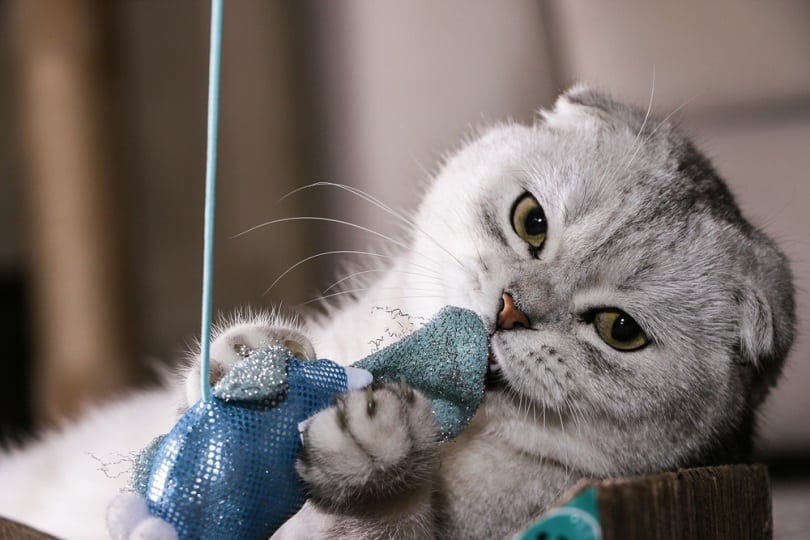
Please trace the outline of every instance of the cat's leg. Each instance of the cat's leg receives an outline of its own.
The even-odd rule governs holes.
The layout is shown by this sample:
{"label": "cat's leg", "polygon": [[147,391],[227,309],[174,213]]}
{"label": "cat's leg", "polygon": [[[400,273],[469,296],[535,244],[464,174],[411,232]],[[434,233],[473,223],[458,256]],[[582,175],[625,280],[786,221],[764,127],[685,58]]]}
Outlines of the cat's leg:
{"label": "cat's leg", "polygon": [[418,392],[400,384],[389,384],[350,393],[337,399],[335,406],[321,412],[313,418],[304,435],[304,447],[296,468],[307,485],[310,501],[318,508],[335,516],[331,533],[336,537],[365,538],[427,538],[435,536],[432,500],[438,472],[437,426],[428,400]]}
{"label": "cat's leg", "polygon": [[[262,314],[239,319],[215,331],[210,350],[210,384],[214,384],[253,350],[272,344],[281,344],[287,347],[292,354],[302,359],[316,359],[315,352],[311,343],[300,326],[288,318],[269,314]],[[200,398],[200,365],[199,354],[195,354],[184,375],[184,409],[196,403]]]}

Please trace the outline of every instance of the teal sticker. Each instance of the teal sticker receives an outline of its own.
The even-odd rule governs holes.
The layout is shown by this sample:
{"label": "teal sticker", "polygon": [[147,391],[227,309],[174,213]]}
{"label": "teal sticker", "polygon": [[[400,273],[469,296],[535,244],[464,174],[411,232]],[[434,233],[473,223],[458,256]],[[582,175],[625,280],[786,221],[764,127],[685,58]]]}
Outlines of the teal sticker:
{"label": "teal sticker", "polygon": [[598,505],[595,488],[589,487],[561,507],[550,510],[534,524],[524,531],[515,536],[514,540],[601,540],[602,532],[599,520]]}

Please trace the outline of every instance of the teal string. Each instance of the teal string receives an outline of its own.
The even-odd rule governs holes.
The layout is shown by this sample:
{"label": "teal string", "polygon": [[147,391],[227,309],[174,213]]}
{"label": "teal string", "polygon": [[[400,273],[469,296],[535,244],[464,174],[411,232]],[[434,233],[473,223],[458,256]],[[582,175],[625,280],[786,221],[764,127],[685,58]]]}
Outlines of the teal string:
{"label": "teal string", "polygon": [[201,333],[201,398],[206,401],[211,400],[211,390],[209,382],[210,364],[210,349],[213,273],[214,230],[216,194],[216,170],[220,69],[222,24],[223,0],[211,0],[211,7],[208,107],[205,196],[203,274]]}

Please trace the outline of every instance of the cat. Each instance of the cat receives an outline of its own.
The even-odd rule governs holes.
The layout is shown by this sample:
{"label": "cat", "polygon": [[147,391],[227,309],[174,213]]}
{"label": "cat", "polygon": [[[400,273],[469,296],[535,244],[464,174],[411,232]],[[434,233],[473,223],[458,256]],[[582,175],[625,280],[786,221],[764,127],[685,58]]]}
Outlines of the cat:
{"label": "cat", "polygon": [[[793,339],[795,323],[794,291],[788,262],[775,243],[742,216],[731,193],[706,158],[672,124],[580,84],[565,93],[531,125],[505,123],[482,131],[445,160],[412,219],[353,189],[345,188],[388,211],[410,233],[388,269],[373,280],[371,272],[358,272],[324,313],[297,324],[267,316],[245,317],[220,330],[211,348],[215,377],[241,359],[244,349],[279,340],[303,358],[324,357],[348,364],[414,328],[448,303],[480,314],[490,335],[490,361],[485,399],[469,427],[455,440],[439,444],[426,398],[402,385],[385,385],[347,395],[309,422],[297,468],[307,487],[310,502],[275,535],[279,538],[503,538],[530,524],[579,479],[643,474],[682,467],[744,461],[750,459],[757,409],[776,382]],[[185,406],[199,399],[198,368],[192,364],[185,376]],[[144,439],[165,430],[173,411],[168,410],[145,432]],[[62,536],[89,538],[96,530],[75,528],[52,526]],[[12,470],[16,455],[0,465],[0,475]],[[166,391],[155,393],[150,402],[169,399]],[[96,436],[107,433],[97,418]]]}

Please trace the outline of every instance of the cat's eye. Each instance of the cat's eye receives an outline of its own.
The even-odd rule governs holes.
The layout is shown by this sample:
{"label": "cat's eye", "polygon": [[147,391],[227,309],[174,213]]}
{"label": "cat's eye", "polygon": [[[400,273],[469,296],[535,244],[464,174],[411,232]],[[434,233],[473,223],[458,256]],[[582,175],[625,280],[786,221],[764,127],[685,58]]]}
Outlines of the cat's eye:
{"label": "cat's eye", "polygon": [[593,323],[596,330],[599,335],[605,343],[618,350],[623,351],[631,351],[639,349],[650,343],[648,338],[642,329],[634,319],[624,312],[620,310],[604,310],[594,313]]}
{"label": "cat's eye", "polygon": [[546,217],[542,207],[535,198],[530,193],[525,193],[515,202],[512,209],[511,218],[513,228],[517,235],[535,249],[541,247],[545,240],[548,226]]}

